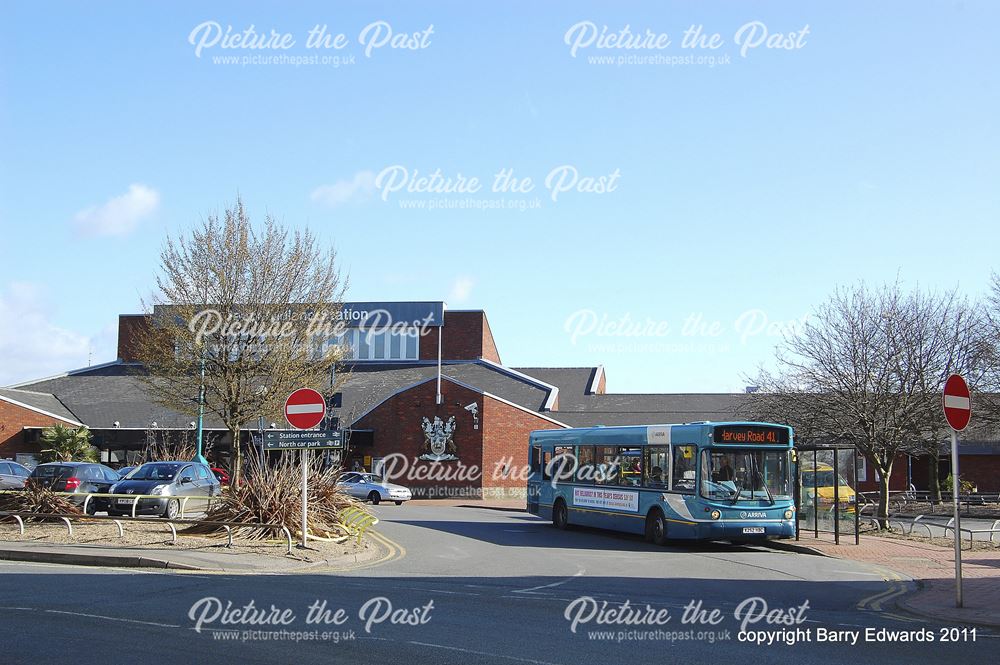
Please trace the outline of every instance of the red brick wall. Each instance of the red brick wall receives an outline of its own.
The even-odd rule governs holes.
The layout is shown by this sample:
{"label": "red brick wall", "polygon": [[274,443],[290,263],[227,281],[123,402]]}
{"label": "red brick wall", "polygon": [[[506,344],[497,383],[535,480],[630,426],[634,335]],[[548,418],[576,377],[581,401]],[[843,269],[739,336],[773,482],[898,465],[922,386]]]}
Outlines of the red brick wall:
{"label": "red brick wall", "polygon": [[[457,497],[479,497],[483,491],[490,497],[498,494],[523,495],[527,481],[516,474],[527,465],[527,445],[529,432],[538,429],[554,429],[560,427],[545,419],[451,382],[446,377],[442,382],[443,405],[435,405],[436,383],[432,380],[391,398],[356,423],[356,429],[374,429],[374,446],[355,446],[349,453],[346,465],[350,469],[354,460],[365,456],[383,457],[399,451],[412,463],[416,477],[396,477],[395,482],[410,487],[416,496],[428,496],[432,498]],[[455,440],[459,462],[434,462],[415,459],[426,452],[421,422],[422,417],[432,419],[436,414],[445,422],[451,415],[456,418]],[[474,479],[423,480],[432,469],[456,470],[478,468]],[[474,402],[479,405],[479,429],[474,429],[474,416],[463,407]],[[496,470],[505,465],[510,469],[505,478],[502,472],[494,477]]]}
{"label": "red brick wall", "polygon": [[483,324],[482,343],[482,357],[498,364],[502,364],[500,358],[490,326],[485,314],[483,312],[482,320]]}
{"label": "red brick wall", "polygon": [[444,360],[473,360],[483,357],[499,363],[499,357],[484,312],[478,311],[469,312],[445,312],[444,327],[431,329],[420,341],[420,360],[437,360],[438,333],[443,330],[442,356]]}
{"label": "red brick wall", "polygon": [[23,428],[27,426],[38,427],[44,427],[56,424],[70,424],[65,421],[51,416],[47,416],[0,399],[0,458],[14,458],[16,453],[38,453],[40,448],[35,444],[29,444],[25,443]]}
{"label": "red brick wall", "polygon": [[[531,430],[559,429],[559,426],[539,416],[511,406],[501,401],[484,396],[480,418],[485,431],[483,448],[484,494],[488,498],[504,495],[521,497],[526,489],[526,478],[523,471],[528,463],[528,441]],[[503,473],[505,467],[510,471],[505,477]]]}
{"label": "red brick wall", "polygon": [[135,336],[140,332],[148,328],[150,321],[148,317],[144,315],[119,315],[118,348],[117,354],[119,359],[125,362],[134,362],[139,360],[135,346],[134,341]]}
{"label": "red brick wall", "polygon": [[478,393],[453,383],[445,378],[442,382],[443,404],[435,404],[436,381],[431,380],[389,399],[356,423],[353,427],[374,430],[374,446],[356,446],[349,453],[346,467],[351,468],[352,461],[363,456],[384,457],[392,453],[402,453],[412,465],[412,470],[420,476],[415,479],[401,477],[393,480],[412,489],[415,495],[422,496],[432,490],[437,493],[449,491],[457,496],[477,493],[481,485],[481,477],[472,482],[460,479],[443,481],[423,480],[431,470],[455,471],[460,465],[453,461],[435,462],[416,459],[426,452],[424,435],[421,426],[423,416],[431,420],[437,416],[446,422],[451,415],[457,419],[454,440],[462,468],[478,467],[482,464],[483,426],[475,430],[472,414],[463,408],[473,402],[482,403],[482,396]]}
{"label": "red brick wall", "polygon": [[[1000,493],[1000,455],[959,455],[960,476],[964,479],[973,482],[981,493]],[[928,467],[931,459],[926,456],[913,458],[911,469],[912,483],[918,491],[925,491],[929,488]],[[905,455],[899,455],[894,462],[890,482],[890,491],[907,491],[907,461]],[[858,482],[862,491],[877,491],[878,487],[871,466],[869,465],[867,481]],[[942,482],[950,473],[950,458],[943,458],[939,475]]]}

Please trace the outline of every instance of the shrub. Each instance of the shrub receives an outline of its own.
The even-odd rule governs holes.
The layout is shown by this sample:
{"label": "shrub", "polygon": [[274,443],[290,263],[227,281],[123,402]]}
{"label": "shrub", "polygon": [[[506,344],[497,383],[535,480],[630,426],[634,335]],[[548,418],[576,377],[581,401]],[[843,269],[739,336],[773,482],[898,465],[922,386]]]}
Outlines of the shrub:
{"label": "shrub", "polygon": [[58,494],[33,482],[28,482],[22,490],[16,490],[0,494],[0,511],[40,513],[82,514],[82,510],[66,497]]}
{"label": "shrub", "polygon": [[[253,460],[244,467],[243,483],[228,489],[210,511],[205,519],[209,521],[282,524],[294,533],[301,535],[301,463],[284,458],[277,465],[263,467]],[[328,537],[342,535],[342,530],[337,527],[341,511],[350,506],[364,506],[335,485],[342,472],[337,468],[322,468],[321,460],[316,459],[308,468],[308,528],[311,536]],[[252,539],[274,538],[274,533],[259,530],[248,530],[246,536]],[[215,531],[214,527],[197,525],[188,530],[196,532]]]}

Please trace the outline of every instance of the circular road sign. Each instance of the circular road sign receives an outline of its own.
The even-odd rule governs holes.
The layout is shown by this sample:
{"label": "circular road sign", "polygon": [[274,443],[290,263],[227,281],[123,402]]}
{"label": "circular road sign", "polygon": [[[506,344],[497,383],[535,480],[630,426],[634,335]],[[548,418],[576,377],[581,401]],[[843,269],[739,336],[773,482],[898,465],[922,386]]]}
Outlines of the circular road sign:
{"label": "circular road sign", "polygon": [[324,397],[316,390],[304,388],[294,391],[287,399],[285,405],[285,417],[289,424],[295,429],[311,429],[320,424],[326,415],[326,405]]}
{"label": "circular road sign", "polygon": [[971,397],[969,387],[962,376],[954,374],[947,379],[943,393],[943,410],[949,425],[956,431],[963,431],[969,423],[971,416]]}

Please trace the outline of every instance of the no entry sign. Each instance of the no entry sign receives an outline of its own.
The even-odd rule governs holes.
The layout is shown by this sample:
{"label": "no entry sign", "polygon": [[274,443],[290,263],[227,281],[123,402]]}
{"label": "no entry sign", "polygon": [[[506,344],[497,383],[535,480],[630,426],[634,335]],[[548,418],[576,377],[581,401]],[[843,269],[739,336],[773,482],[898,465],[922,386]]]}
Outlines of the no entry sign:
{"label": "no entry sign", "polygon": [[285,417],[289,424],[295,429],[310,429],[320,424],[325,416],[326,412],[326,405],[325,400],[321,394],[313,389],[304,388],[294,391],[285,402]]}
{"label": "no entry sign", "polygon": [[949,425],[956,431],[963,431],[969,423],[971,416],[971,395],[967,384],[962,376],[954,374],[947,379],[943,393],[943,410]]}

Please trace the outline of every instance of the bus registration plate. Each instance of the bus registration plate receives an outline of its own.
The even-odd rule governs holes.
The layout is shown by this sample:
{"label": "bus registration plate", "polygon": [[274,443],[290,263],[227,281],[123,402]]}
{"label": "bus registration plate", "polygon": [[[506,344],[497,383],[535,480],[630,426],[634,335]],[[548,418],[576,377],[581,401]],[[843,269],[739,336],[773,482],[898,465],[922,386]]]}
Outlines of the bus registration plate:
{"label": "bus registration plate", "polygon": [[745,527],[741,530],[743,534],[765,534],[765,527]]}

